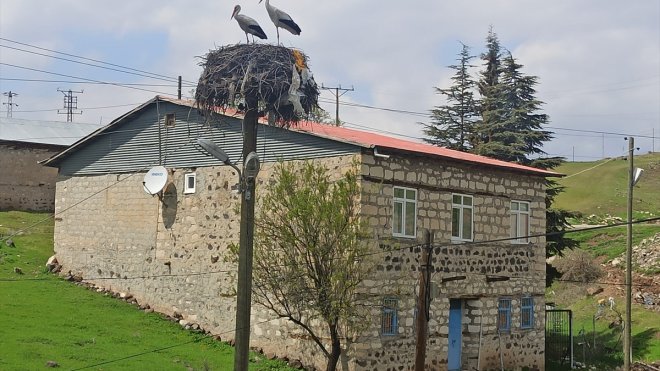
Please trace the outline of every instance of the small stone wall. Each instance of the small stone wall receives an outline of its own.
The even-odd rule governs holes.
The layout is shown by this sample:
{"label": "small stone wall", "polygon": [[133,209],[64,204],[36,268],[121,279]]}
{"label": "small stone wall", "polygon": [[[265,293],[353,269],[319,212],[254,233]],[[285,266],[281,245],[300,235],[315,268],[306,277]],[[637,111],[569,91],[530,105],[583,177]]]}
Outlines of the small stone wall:
{"label": "small stone wall", "polygon": [[64,147],[46,146],[8,142],[0,143],[0,210],[45,211],[54,211],[55,185],[57,177],[57,169],[43,166],[37,163],[46,159],[59,152]]}

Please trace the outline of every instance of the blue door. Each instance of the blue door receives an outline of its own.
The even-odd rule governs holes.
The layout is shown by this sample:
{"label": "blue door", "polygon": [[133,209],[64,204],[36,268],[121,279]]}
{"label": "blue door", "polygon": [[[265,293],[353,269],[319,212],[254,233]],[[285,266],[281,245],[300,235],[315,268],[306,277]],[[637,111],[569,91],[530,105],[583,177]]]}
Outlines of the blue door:
{"label": "blue door", "polygon": [[448,348],[448,370],[461,370],[462,329],[462,306],[461,299],[450,299],[449,321]]}

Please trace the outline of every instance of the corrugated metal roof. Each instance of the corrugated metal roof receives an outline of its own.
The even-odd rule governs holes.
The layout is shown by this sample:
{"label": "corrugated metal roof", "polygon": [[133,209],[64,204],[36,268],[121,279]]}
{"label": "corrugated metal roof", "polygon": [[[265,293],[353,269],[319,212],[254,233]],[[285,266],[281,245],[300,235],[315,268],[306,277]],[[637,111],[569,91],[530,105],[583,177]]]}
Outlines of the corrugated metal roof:
{"label": "corrugated metal roof", "polygon": [[509,162],[494,159],[487,157],[459,151],[433,145],[405,140],[374,133],[341,127],[310,122],[303,122],[290,129],[293,130],[312,134],[330,139],[333,139],[370,148],[378,147],[384,149],[398,150],[438,156],[459,161],[514,170],[534,173],[545,176],[562,176],[562,174]]}
{"label": "corrugated metal roof", "polygon": [[53,145],[69,146],[98,128],[98,125],[84,123],[32,120],[13,118],[0,117],[0,140],[7,141]]}
{"label": "corrugated metal roof", "polygon": [[[563,176],[563,174],[490,158],[423,143],[391,137],[375,133],[335,126],[309,122],[305,122],[289,128],[291,130],[345,143],[351,144],[366,148],[372,148],[377,147],[381,148],[442,157],[451,160],[533,174],[541,176]],[[188,107],[196,107],[194,101],[174,99],[162,96],[157,96],[113,121],[97,132],[104,131],[120,122],[125,118],[138,112],[151,103],[161,100]],[[90,139],[97,133],[93,133],[71,147],[46,161],[47,165],[54,162],[59,158],[69,152],[75,151],[78,146]],[[225,112],[231,116],[233,112]]]}

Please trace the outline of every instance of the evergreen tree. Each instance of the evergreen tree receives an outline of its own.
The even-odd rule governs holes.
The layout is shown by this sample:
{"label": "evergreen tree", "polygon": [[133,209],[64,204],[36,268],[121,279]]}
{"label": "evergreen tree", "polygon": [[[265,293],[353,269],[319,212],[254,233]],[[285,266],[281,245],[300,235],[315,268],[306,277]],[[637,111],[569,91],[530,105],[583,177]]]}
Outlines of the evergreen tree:
{"label": "evergreen tree", "polygon": [[[427,126],[425,132],[429,137],[427,142],[503,160],[544,169],[554,168],[563,162],[562,157],[547,157],[542,148],[543,144],[552,139],[552,133],[542,128],[549,123],[549,116],[540,112],[543,102],[537,99],[535,87],[538,83],[538,77],[522,74],[522,66],[508,51],[504,57],[498,36],[491,27],[486,38],[486,52],[480,55],[485,67],[479,74],[478,88],[479,96],[473,104],[478,114],[475,121],[470,121],[470,134],[461,138],[460,132],[446,125],[438,125],[447,122],[456,122],[448,120],[451,105],[441,106],[433,110],[433,123]],[[553,199],[564,189],[553,180],[547,179],[546,208],[547,256],[558,254],[565,248],[574,248],[578,243],[562,234],[570,226],[567,220],[575,214],[565,210],[552,208]],[[451,98],[452,88],[445,90],[437,89],[442,94]],[[548,269],[548,277],[552,276],[552,272]],[[458,143],[463,146],[449,146]],[[468,55],[464,50],[461,56]]]}
{"label": "evergreen tree", "polygon": [[502,152],[504,144],[498,140],[498,133],[506,133],[507,130],[503,127],[504,122],[506,94],[500,80],[502,73],[501,50],[499,39],[491,26],[486,39],[486,45],[487,51],[480,56],[484,63],[484,70],[480,72],[480,78],[478,82],[478,89],[480,96],[478,102],[478,107],[480,118],[475,126],[476,135],[473,141],[473,147],[472,152],[487,156],[496,157],[497,154]]}
{"label": "evergreen tree", "polygon": [[474,136],[474,125],[478,114],[476,110],[474,95],[475,82],[470,75],[469,68],[474,67],[469,61],[475,57],[470,54],[468,45],[462,44],[462,49],[457,60],[458,64],[448,66],[456,71],[452,79],[453,85],[446,89],[435,88],[437,93],[444,96],[446,101],[445,105],[435,107],[431,112],[432,120],[430,124],[425,125],[424,133],[429,137],[424,140],[432,144],[462,151],[466,151],[472,148],[471,142]]}

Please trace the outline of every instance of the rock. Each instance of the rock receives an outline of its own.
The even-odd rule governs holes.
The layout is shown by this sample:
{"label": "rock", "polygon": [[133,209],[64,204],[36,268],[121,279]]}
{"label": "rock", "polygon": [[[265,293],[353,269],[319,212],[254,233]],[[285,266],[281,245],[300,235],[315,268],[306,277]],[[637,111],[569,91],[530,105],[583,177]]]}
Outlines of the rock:
{"label": "rock", "polygon": [[53,264],[57,264],[59,263],[55,255],[53,255],[47,260],[46,264],[47,266]]}
{"label": "rock", "polygon": [[211,258],[211,263],[216,263],[219,259],[219,255],[212,255]]}
{"label": "rock", "polygon": [[181,326],[185,328],[185,327],[189,325],[189,322],[187,320],[183,319],[179,320],[178,322]]}
{"label": "rock", "polygon": [[14,267],[14,269],[13,269],[16,274],[18,274],[22,275],[23,273],[22,269],[18,267]]}
{"label": "rock", "polygon": [[8,247],[12,247],[12,248],[16,247],[14,241],[10,238],[5,241],[5,243]]}
{"label": "rock", "polygon": [[154,309],[150,308],[148,308],[144,311],[147,313],[153,313],[154,311]]}
{"label": "rock", "polygon": [[591,287],[587,288],[587,293],[589,296],[593,296],[598,294],[604,291],[604,290],[602,287],[598,286],[594,287]]}
{"label": "rock", "polygon": [[618,258],[614,258],[611,262],[611,265],[615,267],[618,266],[620,266],[622,262],[622,259],[617,257]]}
{"label": "rock", "polygon": [[49,361],[46,363],[46,367],[52,368],[56,368],[59,367],[59,363],[55,361]]}

